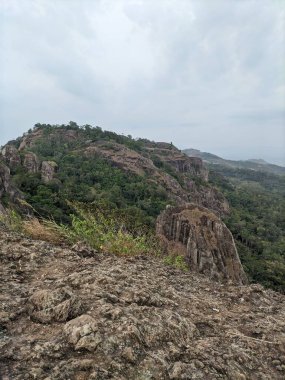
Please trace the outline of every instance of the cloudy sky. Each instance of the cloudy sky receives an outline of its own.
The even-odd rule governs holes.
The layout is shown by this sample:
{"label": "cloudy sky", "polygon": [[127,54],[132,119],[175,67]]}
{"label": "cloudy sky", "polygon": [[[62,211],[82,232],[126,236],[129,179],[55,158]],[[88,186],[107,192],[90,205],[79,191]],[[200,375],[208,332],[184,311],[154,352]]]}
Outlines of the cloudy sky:
{"label": "cloudy sky", "polygon": [[171,141],[180,148],[192,147],[233,159],[262,158],[285,165],[285,0],[0,0],[0,145],[20,135],[38,122],[61,124],[72,120],[80,124],[98,125],[105,129],[138,137],[144,137],[159,141]]}

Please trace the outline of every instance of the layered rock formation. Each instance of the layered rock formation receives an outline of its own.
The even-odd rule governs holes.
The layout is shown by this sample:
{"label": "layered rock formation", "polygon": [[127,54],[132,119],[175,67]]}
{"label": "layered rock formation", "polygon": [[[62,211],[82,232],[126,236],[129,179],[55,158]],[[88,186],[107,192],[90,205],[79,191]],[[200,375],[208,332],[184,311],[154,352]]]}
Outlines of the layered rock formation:
{"label": "layered rock formation", "polygon": [[77,249],[65,249],[40,241],[35,241],[0,230],[0,378],[7,380],[35,379],[40,380],[103,380],[111,379],[130,380],[180,380],[184,379],[211,380],[273,380],[284,379],[285,373],[285,296],[269,290],[265,291],[260,285],[236,286],[214,282],[204,276],[191,272],[184,272],[166,265],[158,257],[138,257],[120,258],[110,254],[99,255],[91,252],[83,257]]}
{"label": "layered rock formation", "polygon": [[158,217],[156,231],[166,244],[169,250],[175,250],[184,254],[190,269],[204,274],[213,279],[222,280],[230,280],[238,284],[242,284],[246,283],[246,277],[241,264],[234,241],[232,234],[225,225],[216,215],[205,208],[193,204],[190,204],[178,207],[169,207]]}

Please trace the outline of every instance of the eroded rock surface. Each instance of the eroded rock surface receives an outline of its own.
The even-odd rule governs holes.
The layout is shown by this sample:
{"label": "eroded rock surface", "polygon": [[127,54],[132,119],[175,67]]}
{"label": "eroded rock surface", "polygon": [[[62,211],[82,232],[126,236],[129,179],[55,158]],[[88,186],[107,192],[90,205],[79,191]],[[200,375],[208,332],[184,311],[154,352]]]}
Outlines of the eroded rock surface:
{"label": "eroded rock surface", "polygon": [[[92,251],[84,257],[76,252],[76,247],[70,249],[54,246],[44,242],[31,240],[0,229],[0,378],[7,380],[88,380],[109,379],[132,380],[155,379],[210,379],[241,379],[264,380],[284,379],[285,371],[285,297],[270,290],[264,290],[260,285],[236,286],[214,282],[202,275],[190,272],[184,272],[164,264],[162,259],[149,257],[120,258],[110,254],[101,255]],[[65,297],[78,299],[82,306],[70,320],[50,318],[44,323],[32,318],[29,304],[38,305],[40,310],[51,310],[64,302]]]}
{"label": "eroded rock surface", "polygon": [[39,171],[40,163],[39,159],[38,158],[35,154],[31,152],[27,152],[24,157],[23,165],[26,170],[30,173],[36,173]]}
{"label": "eroded rock surface", "polygon": [[12,145],[8,144],[6,145],[5,145],[1,152],[4,159],[7,164],[10,168],[14,168],[21,164],[21,159],[18,151],[16,147]]}
{"label": "eroded rock surface", "polygon": [[29,298],[28,303],[28,313],[33,320],[43,323],[59,322],[63,322],[67,320],[75,317],[81,313],[83,309],[80,301],[70,290],[63,288],[59,288],[52,291],[48,290],[38,290]]}
{"label": "eroded rock surface", "polygon": [[213,213],[207,209],[193,204],[189,204],[178,207],[168,207],[159,217],[157,221],[157,233],[164,241],[168,247],[184,254],[189,265],[190,269],[208,275],[211,279],[224,280],[231,280],[235,283],[243,284],[247,282],[237,251],[232,234],[222,221]]}
{"label": "eroded rock surface", "polygon": [[56,173],[57,166],[56,162],[52,161],[43,161],[41,167],[41,176],[43,181],[46,182],[50,182],[54,177],[55,171]]}

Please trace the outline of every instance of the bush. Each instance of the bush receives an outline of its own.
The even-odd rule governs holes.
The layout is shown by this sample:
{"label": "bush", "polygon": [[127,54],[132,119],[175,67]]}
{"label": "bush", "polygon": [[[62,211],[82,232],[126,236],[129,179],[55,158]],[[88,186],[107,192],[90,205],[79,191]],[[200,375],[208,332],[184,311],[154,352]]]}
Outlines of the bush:
{"label": "bush", "polygon": [[123,256],[154,253],[158,253],[159,247],[157,242],[154,236],[138,233],[134,234],[126,230],[124,222],[120,219],[113,218],[111,214],[107,217],[101,210],[91,212],[85,210],[78,205],[73,204],[76,214],[71,215],[71,226],[58,224],[54,221],[47,221],[44,223],[45,227],[51,230],[55,235],[57,234],[59,239],[63,239],[71,244],[80,241],[84,242],[96,250],[102,252],[108,252]]}

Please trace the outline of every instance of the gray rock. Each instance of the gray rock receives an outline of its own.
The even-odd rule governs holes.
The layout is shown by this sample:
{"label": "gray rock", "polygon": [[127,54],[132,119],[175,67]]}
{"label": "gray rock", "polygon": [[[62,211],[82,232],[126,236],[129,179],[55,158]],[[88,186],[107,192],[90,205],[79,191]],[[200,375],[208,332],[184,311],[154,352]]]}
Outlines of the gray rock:
{"label": "gray rock", "polygon": [[25,154],[24,158],[23,165],[27,170],[30,173],[36,173],[39,171],[40,163],[39,159],[38,159],[37,155],[31,152],[29,152]]}
{"label": "gray rock", "polygon": [[54,177],[55,171],[56,173],[57,166],[56,162],[52,161],[43,161],[41,167],[41,175],[42,179],[44,182],[48,182],[52,180]]}
{"label": "gray rock", "polygon": [[4,157],[5,161],[10,168],[14,168],[21,164],[21,159],[18,151],[16,147],[8,144],[7,146],[6,144],[2,150],[2,156]]}
{"label": "gray rock", "polygon": [[69,319],[73,318],[78,315],[82,312],[82,305],[80,301],[71,291],[67,289],[60,288],[53,291],[45,290],[40,290],[35,292],[29,299],[27,308],[30,316],[33,320],[43,323],[63,322]]}
{"label": "gray rock", "polygon": [[245,284],[247,280],[239,258],[232,234],[222,221],[213,213],[207,209],[193,204],[190,204],[179,207],[168,207],[158,218],[156,232],[166,244],[167,249],[179,252],[186,257],[190,269],[204,274],[213,279],[222,280],[230,280],[238,284]]}

